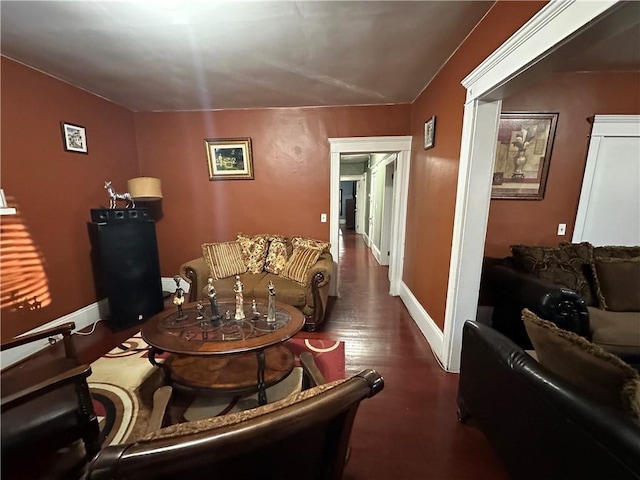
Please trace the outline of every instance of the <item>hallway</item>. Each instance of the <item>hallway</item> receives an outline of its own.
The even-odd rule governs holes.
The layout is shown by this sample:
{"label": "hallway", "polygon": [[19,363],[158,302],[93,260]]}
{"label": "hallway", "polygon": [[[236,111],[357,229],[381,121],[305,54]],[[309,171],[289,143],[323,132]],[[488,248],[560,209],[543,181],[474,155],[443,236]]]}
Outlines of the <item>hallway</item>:
{"label": "hallway", "polygon": [[456,414],[457,374],[446,373],[439,365],[424,337],[409,315],[400,298],[389,296],[388,268],[379,266],[360,235],[351,230],[342,229],[340,237],[340,295],[333,304],[323,331],[316,335],[345,341],[346,351],[346,374],[354,374],[365,368],[375,368],[385,377],[385,389],[378,396],[361,404],[351,438],[352,454],[345,471],[345,480],[354,480],[489,479],[508,479],[501,463],[483,435],[475,426],[458,424]]}

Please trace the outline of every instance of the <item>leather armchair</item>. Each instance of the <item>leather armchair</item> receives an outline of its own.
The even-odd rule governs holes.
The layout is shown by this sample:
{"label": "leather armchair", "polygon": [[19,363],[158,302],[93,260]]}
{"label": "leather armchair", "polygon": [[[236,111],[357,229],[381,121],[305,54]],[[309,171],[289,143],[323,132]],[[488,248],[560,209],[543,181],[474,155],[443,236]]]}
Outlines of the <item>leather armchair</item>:
{"label": "leather armchair", "polygon": [[[258,478],[268,480],[299,479],[336,480],[341,478],[347,455],[351,430],[359,404],[364,399],[374,396],[383,389],[384,381],[375,370],[365,370],[349,379],[322,385],[302,392],[293,397],[247,411],[170,426],[147,435],[137,442],[106,447],[90,462],[84,480],[119,479],[155,479],[196,478]],[[315,371],[310,377],[313,382],[322,380]],[[306,358],[303,365],[311,363]],[[172,387],[160,387],[165,391]]]}
{"label": "leather armchair", "polygon": [[[25,473],[34,469],[43,468],[49,477],[62,465],[66,468],[73,468],[79,465],[68,465],[66,460],[56,454],[59,449],[70,446],[79,447],[80,453],[76,459],[80,466],[93,457],[100,449],[98,421],[93,409],[86,378],[91,374],[91,366],[79,364],[71,333],[76,326],[71,322],[63,325],[32,334],[19,337],[0,345],[3,351],[36,341],[62,335],[64,344],[64,356],[52,359],[45,368],[31,369],[28,359],[1,372],[1,435],[3,478],[26,478],[37,473]],[[68,478],[69,472],[61,473],[62,478]]]}
{"label": "leather armchair", "polygon": [[458,412],[460,421],[479,426],[503,461],[512,479],[547,479],[578,480],[595,479],[640,480],[640,424],[630,416],[595,402],[566,381],[545,368],[513,342],[492,328],[477,322],[467,321],[463,328],[462,350],[458,396]]}

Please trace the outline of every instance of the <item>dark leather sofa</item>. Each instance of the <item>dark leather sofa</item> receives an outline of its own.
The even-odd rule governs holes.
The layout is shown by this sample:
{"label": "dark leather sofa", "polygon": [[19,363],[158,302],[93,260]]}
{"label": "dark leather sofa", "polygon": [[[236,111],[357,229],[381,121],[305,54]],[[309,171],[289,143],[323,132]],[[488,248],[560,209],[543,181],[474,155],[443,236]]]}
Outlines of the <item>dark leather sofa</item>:
{"label": "dark leather sofa", "polygon": [[552,480],[640,479],[640,423],[625,414],[600,405],[583,395],[561,378],[546,369],[513,342],[492,328],[477,322],[467,321],[464,327],[458,397],[459,418],[462,422],[473,421],[484,433],[503,461],[511,477],[515,479]]}
{"label": "dark leather sofa", "polygon": [[531,349],[532,346],[521,318],[522,310],[527,308],[542,318],[553,322],[560,328],[574,332],[586,338],[590,337],[589,313],[585,302],[581,296],[571,289],[550,282],[539,278],[533,274],[526,273],[516,269],[512,257],[498,261],[494,260],[489,268],[484,271],[485,279],[491,292],[493,306],[492,327],[502,333],[524,349]]}

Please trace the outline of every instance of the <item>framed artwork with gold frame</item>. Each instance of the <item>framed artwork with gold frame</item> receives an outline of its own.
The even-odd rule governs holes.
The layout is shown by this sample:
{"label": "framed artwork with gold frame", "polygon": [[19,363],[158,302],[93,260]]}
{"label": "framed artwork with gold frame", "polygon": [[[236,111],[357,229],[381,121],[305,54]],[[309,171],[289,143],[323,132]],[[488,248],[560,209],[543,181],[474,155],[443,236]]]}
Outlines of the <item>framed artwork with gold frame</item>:
{"label": "framed artwork with gold frame", "polygon": [[211,138],[205,139],[205,144],[209,176],[209,180],[229,180],[254,179],[251,140],[248,136],[242,138]]}

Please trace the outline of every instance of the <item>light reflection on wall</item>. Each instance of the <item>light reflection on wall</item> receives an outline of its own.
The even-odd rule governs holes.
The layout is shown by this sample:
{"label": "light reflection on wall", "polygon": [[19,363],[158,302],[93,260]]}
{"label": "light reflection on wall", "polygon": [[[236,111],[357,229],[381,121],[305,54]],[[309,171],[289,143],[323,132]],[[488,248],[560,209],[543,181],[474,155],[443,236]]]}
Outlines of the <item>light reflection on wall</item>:
{"label": "light reflection on wall", "polygon": [[17,215],[1,215],[0,220],[0,308],[12,311],[34,310],[45,307],[51,303],[51,297],[48,284],[48,280],[43,265],[43,257],[34,243],[28,230],[20,214],[20,209],[15,205],[11,205],[11,199],[7,199],[10,205],[17,208]]}

